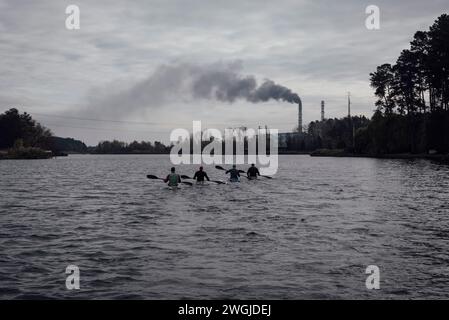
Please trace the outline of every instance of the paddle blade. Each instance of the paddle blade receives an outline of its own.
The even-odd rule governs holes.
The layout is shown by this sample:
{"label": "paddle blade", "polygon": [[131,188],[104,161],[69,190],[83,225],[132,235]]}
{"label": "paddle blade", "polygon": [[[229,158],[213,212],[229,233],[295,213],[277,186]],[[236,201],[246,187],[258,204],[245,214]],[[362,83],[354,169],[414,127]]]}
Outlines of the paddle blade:
{"label": "paddle blade", "polygon": [[161,179],[156,176],[152,175],[147,175],[147,178],[150,179]]}
{"label": "paddle blade", "polygon": [[180,183],[185,184],[190,186],[193,186],[193,183],[189,182],[186,182],[184,181]]}
{"label": "paddle blade", "polygon": [[186,175],[181,175],[181,178],[184,179],[194,179]]}
{"label": "paddle blade", "polygon": [[243,170],[238,170],[239,173],[247,173]]}
{"label": "paddle blade", "polygon": [[217,165],[214,167],[219,170],[226,170],[222,167]]}
{"label": "paddle blade", "polygon": [[216,180],[211,180],[211,181],[216,183],[219,184],[227,184],[225,182]]}
{"label": "paddle blade", "polygon": [[268,179],[273,179],[273,177],[262,175],[261,176]]}

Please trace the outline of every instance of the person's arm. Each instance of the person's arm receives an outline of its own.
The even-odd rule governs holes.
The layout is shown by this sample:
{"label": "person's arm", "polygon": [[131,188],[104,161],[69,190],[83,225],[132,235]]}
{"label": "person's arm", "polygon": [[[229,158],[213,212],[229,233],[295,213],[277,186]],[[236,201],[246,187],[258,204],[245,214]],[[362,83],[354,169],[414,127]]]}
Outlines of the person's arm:
{"label": "person's arm", "polygon": [[207,173],[204,173],[207,180],[207,181],[211,181],[210,180],[208,176]]}
{"label": "person's arm", "polygon": [[258,169],[256,168],[257,171],[256,172],[259,177],[260,175],[260,173]]}
{"label": "person's arm", "polygon": [[240,174],[238,170],[236,170],[237,176],[240,177]]}
{"label": "person's arm", "polygon": [[196,180],[197,176],[197,172],[196,171],[193,177],[193,180]]}
{"label": "person's arm", "polygon": [[247,172],[247,177],[250,177],[250,169],[248,169]]}
{"label": "person's arm", "polygon": [[168,174],[164,180],[165,183],[169,181],[169,176]]}
{"label": "person's arm", "polygon": [[181,179],[180,175],[178,175],[178,183],[181,183],[182,182]]}

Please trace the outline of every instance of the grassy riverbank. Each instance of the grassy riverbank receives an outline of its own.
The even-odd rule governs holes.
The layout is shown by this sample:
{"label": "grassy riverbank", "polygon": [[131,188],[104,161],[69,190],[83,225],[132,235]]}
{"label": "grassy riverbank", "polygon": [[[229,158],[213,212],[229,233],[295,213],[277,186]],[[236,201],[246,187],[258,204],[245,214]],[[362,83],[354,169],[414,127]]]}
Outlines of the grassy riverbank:
{"label": "grassy riverbank", "polygon": [[52,152],[47,150],[44,150],[40,148],[30,147],[21,147],[19,148],[13,148],[5,150],[0,151],[0,160],[13,159],[48,159],[54,156]]}

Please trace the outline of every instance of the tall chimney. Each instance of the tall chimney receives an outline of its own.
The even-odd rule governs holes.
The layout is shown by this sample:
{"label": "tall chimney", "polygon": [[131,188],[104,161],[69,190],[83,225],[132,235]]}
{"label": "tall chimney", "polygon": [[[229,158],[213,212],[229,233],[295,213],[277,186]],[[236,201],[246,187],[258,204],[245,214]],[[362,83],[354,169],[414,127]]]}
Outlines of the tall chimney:
{"label": "tall chimney", "polygon": [[301,99],[299,99],[298,108],[298,132],[301,133],[302,133],[302,122],[303,124],[302,117],[302,103]]}
{"label": "tall chimney", "polygon": [[351,104],[350,97],[351,93],[349,91],[348,94],[348,118],[351,118]]}
{"label": "tall chimney", "polygon": [[325,107],[325,103],[322,99],[321,104],[321,121],[324,121],[325,117],[325,113],[324,109]]}

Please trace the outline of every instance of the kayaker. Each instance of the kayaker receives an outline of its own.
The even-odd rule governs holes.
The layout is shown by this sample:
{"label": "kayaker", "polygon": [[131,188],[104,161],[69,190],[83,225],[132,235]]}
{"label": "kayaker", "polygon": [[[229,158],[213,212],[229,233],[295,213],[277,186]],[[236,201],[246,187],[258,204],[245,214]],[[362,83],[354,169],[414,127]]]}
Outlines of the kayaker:
{"label": "kayaker", "polygon": [[247,171],[247,175],[249,179],[257,179],[258,176],[260,176],[260,173],[257,167],[255,167],[255,164],[251,164],[251,166]]}
{"label": "kayaker", "polygon": [[164,182],[168,182],[168,186],[173,187],[177,187],[180,182],[181,184],[181,179],[180,175],[176,174],[175,171],[175,167],[173,167],[171,168],[171,172],[164,180]]}
{"label": "kayaker", "polygon": [[230,181],[233,182],[238,182],[240,177],[240,173],[239,172],[236,168],[236,165],[233,165],[232,169],[226,171],[226,174],[230,173]]}
{"label": "kayaker", "polygon": [[206,177],[207,181],[211,181],[210,180],[206,172],[204,170],[203,172],[203,167],[201,166],[198,171],[195,172],[193,179],[197,181],[197,183],[203,184]]}

